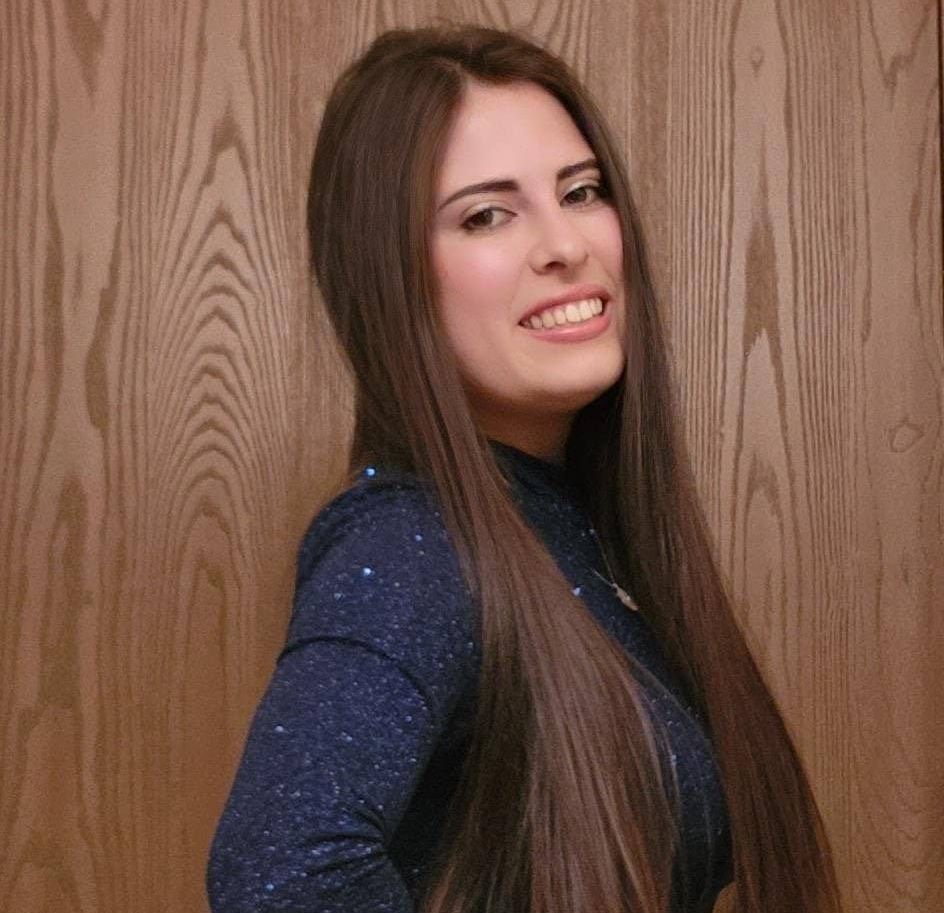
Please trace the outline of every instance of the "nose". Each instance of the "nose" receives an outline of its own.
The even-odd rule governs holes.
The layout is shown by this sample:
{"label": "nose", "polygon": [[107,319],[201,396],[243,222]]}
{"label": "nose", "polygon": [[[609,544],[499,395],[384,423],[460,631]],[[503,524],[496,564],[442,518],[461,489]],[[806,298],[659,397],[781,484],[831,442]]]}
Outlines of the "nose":
{"label": "nose", "polygon": [[589,254],[589,246],[584,236],[575,224],[573,216],[556,205],[550,212],[535,215],[536,239],[530,254],[531,267],[537,272],[541,273],[556,267],[571,270],[585,263]]}

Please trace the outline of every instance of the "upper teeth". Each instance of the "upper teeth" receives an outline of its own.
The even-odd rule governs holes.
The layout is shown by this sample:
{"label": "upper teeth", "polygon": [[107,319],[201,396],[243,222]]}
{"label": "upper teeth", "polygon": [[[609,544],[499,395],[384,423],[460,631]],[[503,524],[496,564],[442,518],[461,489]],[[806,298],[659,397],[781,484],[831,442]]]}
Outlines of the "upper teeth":
{"label": "upper teeth", "polygon": [[535,329],[548,328],[569,323],[579,323],[601,313],[603,309],[603,302],[601,298],[597,297],[548,308],[520,323],[524,326],[529,326]]}

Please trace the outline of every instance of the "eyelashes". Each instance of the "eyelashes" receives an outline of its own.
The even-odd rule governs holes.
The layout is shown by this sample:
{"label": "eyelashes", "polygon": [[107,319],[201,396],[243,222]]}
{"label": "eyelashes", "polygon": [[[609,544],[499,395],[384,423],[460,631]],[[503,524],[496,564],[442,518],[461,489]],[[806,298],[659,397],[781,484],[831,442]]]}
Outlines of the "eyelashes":
{"label": "eyelashes", "polygon": [[[502,207],[496,206],[488,206],[474,212],[461,222],[461,227],[469,234],[487,232],[498,227],[501,223],[474,221],[484,214],[496,212],[509,212]],[[565,195],[565,199],[575,193],[582,191],[593,191],[593,199],[576,203],[577,207],[587,206],[597,201],[609,198],[609,191],[605,184],[596,182],[587,182],[574,187]]]}

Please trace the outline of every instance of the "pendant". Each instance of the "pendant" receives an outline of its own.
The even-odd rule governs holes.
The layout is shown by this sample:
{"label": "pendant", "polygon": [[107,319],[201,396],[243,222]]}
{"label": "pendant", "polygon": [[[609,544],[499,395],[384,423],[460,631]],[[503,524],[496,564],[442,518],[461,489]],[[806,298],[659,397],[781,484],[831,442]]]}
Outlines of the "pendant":
{"label": "pendant", "polygon": [[618,598],[624,606],[633,611],[639,612],[639,609],[632,598],[619,585],[600,574],[596,569],[592,569],[595,574],[609,586],[613,588]]}
{"label": "pendant", "polygon": [[640,610],[632,598],[617,584],[613,583],[617,595],[623,605],[632,610],[637,612]]}

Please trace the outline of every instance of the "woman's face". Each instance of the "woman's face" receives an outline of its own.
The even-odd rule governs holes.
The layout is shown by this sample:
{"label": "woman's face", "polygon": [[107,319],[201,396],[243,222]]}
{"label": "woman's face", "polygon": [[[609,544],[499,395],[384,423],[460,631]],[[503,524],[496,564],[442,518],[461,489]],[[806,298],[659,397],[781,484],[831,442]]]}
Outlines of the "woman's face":
{"label": "woman's face", "polygon": [[[431,238],[433,265],[439,284],[441,315],[476,421],[488,436],[559,462],[574,414],[620,378],[625,362],[620,330],[624,315],[621,235],[618,215],[608,199],[600,196],[601,171],[593,165],[581,165],[594,154],[559,100],[534,83],[498,86],[470,85],[449,138],[436,184],[436,207]],[[603,297],[604,311],[586,320],[587,308],[578,301]],[[457,194],[481,182],[501,182],[503,186]],[[522,325],[522,318],[539,313],[542,329]],[[576,302],[546,310],[547,301],[563,297]],[[593,300],[590,313],[600,306]]]}

